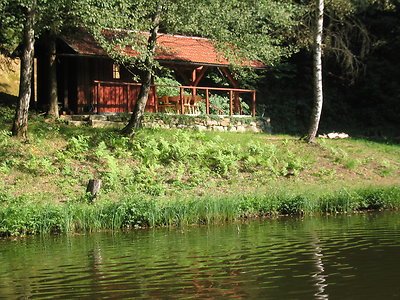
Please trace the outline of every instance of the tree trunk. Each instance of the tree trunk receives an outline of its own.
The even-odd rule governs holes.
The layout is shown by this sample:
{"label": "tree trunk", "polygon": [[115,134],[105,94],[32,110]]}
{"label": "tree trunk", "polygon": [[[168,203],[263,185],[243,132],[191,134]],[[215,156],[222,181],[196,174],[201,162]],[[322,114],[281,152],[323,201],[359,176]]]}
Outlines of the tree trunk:
{"label": "tree trunk", "polygon": [[57,93],[57,82],[56,59],[56,46],[55,37],[52,35],[50,35],[49,40],[49,46],[48,50],[49,60],[49,107],[47,115],[52,118],[58,118],[59,116],[58,96]]}
{"label": "tree trunk", "polygon": [[322,109],[323,101],[323,94],[322,71],[322,44],[323,24],[324,4],[324,0],[316,0],[317,7],[316,12],[316,25],[315,34],[314,57],[313,62],[314,84],[314,100],[310,123],[310,126],[308,131],[307,140],[309,143],[315,142],[315,138],[318,130]]}
{"label": "tree trunk", "polygon": [[86,192],[90,194],[90,199],[91,201],[95,200],[100,192],[102,181],[103,180],[97,179],[90,179],[88,184]]}
{"label": "tree trunk", "polygon": [[23,43],[23,50],[21,61],[21,67],[19,91],[19,97],[11,135],[20,137],[27,139],[28,117],[28,113],[32,89],[33,64],[34,58],[34,28],[36,0],[34,0],[29,8],[27,8],[26,14],[26,18],[24,26]]}
{"label": "tree trunk", "polygon": [[145,68],[144,72],[142,76],[142,84],[137,102],[136,102],[132,116],[129,122],[126,127],[122,129],[122,133],[127,136],[133,137],[135,133],[135,130],[141,127],[142,118],[144,113],[148,98],[151,86],[152,80],[152,76],[154,65],[154,56],[159,25],[162,6],[159,4],[156,11],[152,21],[152,26],[148,40],[147,45],[147,56],[145,62]]}

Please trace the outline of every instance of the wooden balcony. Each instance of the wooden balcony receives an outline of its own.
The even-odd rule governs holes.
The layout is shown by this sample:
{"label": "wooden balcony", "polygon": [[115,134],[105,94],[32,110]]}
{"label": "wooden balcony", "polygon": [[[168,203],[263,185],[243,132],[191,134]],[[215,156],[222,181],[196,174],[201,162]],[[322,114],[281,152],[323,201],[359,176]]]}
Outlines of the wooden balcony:
{"label": "wooden balcony", "polygon": [[[256,112],[256,91],[247,89],[188,86],[152,85],[146,107],[146,111],[151,112],[169,112],[181,114],[200,114],[200,106],[205,106],[204,113],[208,115],[212,109],[222,115],[243,115],[241,95],[247,96],[247,103],[250,109],[250,115],[255,116]],[[93,112],[98,113],[128,113],[132,112],[140,91],[141,83],[116,82],[102,81],[95,80],[93,85],[92,98],[90,105]],[[229,110],[225,112],[210,101],[211,96],[217,94],[222,94],[226,95]],[[175,95],[163,95],[163,97],[158,97],[157,90],[163,87],[176,89]],[[171,108],[167,110],[167,106]]]}

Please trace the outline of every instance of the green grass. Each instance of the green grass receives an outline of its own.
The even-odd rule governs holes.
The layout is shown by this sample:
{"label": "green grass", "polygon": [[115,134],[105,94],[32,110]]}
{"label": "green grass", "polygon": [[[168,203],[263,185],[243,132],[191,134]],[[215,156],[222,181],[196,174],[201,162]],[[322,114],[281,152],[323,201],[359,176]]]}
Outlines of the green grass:
{"label": "green grass", "polygon": [[240,196],[234,197],[210,197],[206,199],[175,199],[167,201],[162,201],[155,199],[135,198],[127,196],[117,202],[106,201],[93,204],[81,202],[71,202],[66,204],[34,203],[30,201],[14,202],[10,199],[7,203],[0,206],[0,235],[3,236],[45,233],[80,232],[106,230],[117,230],[153,226],[163,226],[197,224],[211,224],[227,222],[246,217],[281,215],[307,215],[323,213],[338,213],[368,210],[400,208],[400,187],[391,187],[389,188],[369,188],[349,191],[343,190],[333,194],[324,194],[318,195],[282,193]]}
{"label": "green grass", "polygon": [[[234,219],[242,215],[278,214],[306,212],[332,212],[375,207],[348,199],[354,190],[358,196],[361,190],[398,187],[400,175],[400,148],[398,144],[386,141],[376,142],[356,139],[342,140],[319,140],[318,145],[311,145],[291,136],[226,132],[201,132],[185,130],[143,129],[137,132],[134,141],[122,136],[116,130],[69,126],[59,121],[50,122],[37,115],[30,116],[28,141],[22,141],[10,136],[10,129],[14,111],[8,107],[0,105],[0,208],[4,216],[19,216],[18,210],[11,210],[18,206],[23,214],[20,219],[30,219],[32,215],[45,215],[58,220],[54,224],[39,220],[35,228],[24,225],[3,225],[5,234],[37,232],[111,229],[137,225],[161,225],[187,223],[204,223]],[[95,205],[87,204],[86,185],[91,178],[103,179],[102,189]],[[139,222],[121,219],[134,203],[135,211],[141,211],[135,206],[138,201],[153,213]],[[112,220],[104,219],[101,212],[106,213]],[[369,197],[365,196],[363,201],[376,201]],[[386,203],[379,207],[388,208],[392,206]],[[253,206],[242,199],[248,199]]]}

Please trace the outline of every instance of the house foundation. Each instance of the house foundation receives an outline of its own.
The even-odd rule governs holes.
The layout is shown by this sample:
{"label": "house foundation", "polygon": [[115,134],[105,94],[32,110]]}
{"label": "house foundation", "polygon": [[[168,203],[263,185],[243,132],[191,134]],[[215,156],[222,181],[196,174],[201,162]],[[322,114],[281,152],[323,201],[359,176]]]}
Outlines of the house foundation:
{"label": "house foundation", "polygon": [[[271,133],[272,129],[269,118],[267,117],[234,116],[212,115],[182,115],[155,113],[148,113],[144,115],[142,125],[147,128],[188,129],[203,131],[223,131],[238,132]],[[64,115],[60,118],[71,125],[80,126],[84,125],[99,128],[104,128],[108,127],[117,128],[123,128],[129,120],[131,116],[130,114],[94,114],[90,115]]]}

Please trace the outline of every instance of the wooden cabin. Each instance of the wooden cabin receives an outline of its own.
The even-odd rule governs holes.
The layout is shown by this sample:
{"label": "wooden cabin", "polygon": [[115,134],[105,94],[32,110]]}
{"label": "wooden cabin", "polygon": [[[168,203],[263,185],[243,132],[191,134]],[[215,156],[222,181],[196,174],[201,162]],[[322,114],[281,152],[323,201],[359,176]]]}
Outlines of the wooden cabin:
{"label": "wooden cabin", "polygon": [[[85,113],[99,113],[132,112],[140,90],[140,84],[133,81],[134,74],[138,72],[134,67],[128,69],[112,60],[105,50],[101,48],[92,36],[85,31],[79,30],[77,32],[59,37],[56,44],[57,78],[57,86],[60,108],[63,112],[76,114]],[[177,35],[159,34],[157,40],[158,45],[156,58],[162,66],[172,69],[186,85],[179,87],[182,96],[184,89],[189,90],[193,96],[200,90],[207,105],[207,113],[210,104],[208,99],[209,93],[215,90],[226,90],[230,96],[230,114],[236,113],[240,110],[239,93],[250,93],[253,107],[253,114],[255,114],[255,91],[240,89],[239,85],[229,71],[229,62],[219,54],[211,40],[204,38]],[[38,43],[37,60],[37,103],[39,107],[45,107],[49,97],[48,83],[49,79],[49,56],[44,49],[45,42]],[[214,88],[201,86],[201,80],[210,68],[218,68],[228,79],[231,84],[231,88]],[[159,111],[158,105],[160,100],[157,94],[157,86],[153,84],[146,107],[146,111],[151,112]],[[257,61],[246,62],[247,67],[264,69],[265,65]],[[135,55],[134,51],[127,51],[127,55]]]}

